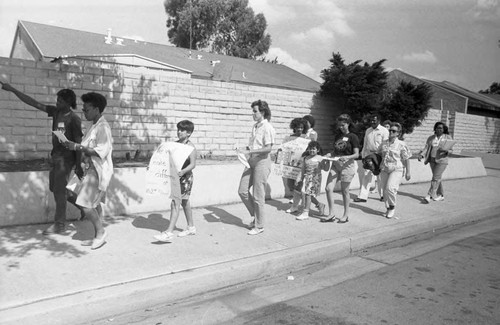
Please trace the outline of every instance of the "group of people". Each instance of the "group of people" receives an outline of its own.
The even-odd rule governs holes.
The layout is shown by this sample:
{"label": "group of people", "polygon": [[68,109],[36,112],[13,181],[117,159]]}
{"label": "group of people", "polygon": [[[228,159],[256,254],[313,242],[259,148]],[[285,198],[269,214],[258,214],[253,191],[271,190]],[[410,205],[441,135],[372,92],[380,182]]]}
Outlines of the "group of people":
{"label": "group of people", "polygon": [[[87,218],[94,227],[94,237],[81,243],[97,250],[106,243],[107,233],[103,226],[103,212],[101,204],[105,202],[106,192],[113,174],[112,150],[113,144],[111,129],[103,114],[108,102],[104,96],[94,91],[81,96],[85,118],[92,123],[88,130],[83,134],[80,117],[71,109],[76,109],[76,95],[71,89],[63,89],[58,92],[56,106],[43,104],[6,83],[0,82],[2,89],[13,93],[23,102],[44,112],[52,119],[52,136],[51,167],[49,175],[49,188],[53,193],[56,206],[54,223],[42,233],[46,235],[66,232],[66,202],[71,202],[81,211],[81,218]],[[356,173],[355,161],[360,155],[360,141],[352,129],[353,125],[350,116],[342,113],[337,119],[338,132],[335,137],[332,151],[323,156],[317,132],[313,129],[315,122],[311,115],[291,120],[290,127],[294,133],[284,140],[289,141],[299,137],[310,140],[300,162],[301,172],[296,179],[290,179],[285,182],[293,193],[293,198],[289,213],[301,212],[297,220],[308,220],[311,202],[315,204],[321,216],[321,222],[332,222],[345,223],[349,221],[350,198],[349,193],[350,184]],[[378,175],[379,193],[387,209],[386,218],[394,218],[397,192],[402,177],[411,179],[409,159],[412,153],[401,139],[401,124],[387,121],[381,127],[379,116],[373,115],[370,120],[372,126],[366,130],[363,149],[361,153],[366,170],[362,179],[360,192],[355,202],[366,202],[367,194],[374,175]],[[252,218],[248,235],[258,235],[264,231],[265,219],[265,201],[266,187],[272,164],[271,153],[276,142],[276,133],[271,123],[271,111],[266,101],[258,100],[250,104],[254,122],[247,146],[236,150],[248,157],[248,164],[241,176],[238,193]],[[177,123],[177,142],[194,147],[178,174],[181,187],[181,200],[172,200],[170,222],[167,229],[154,237],[159,241],[170,242],[174,236],[173,232],[182,206],[187,222],[187,228],[177,234],[182,237],[196,234],[189,198],[193,184],[193,170],[196,165],[197,151],[190,139],[195,125],[187,119]],[[442,150],[441,144],[450,138],[445,124],[439,122],[434,126],[435,134],[428,139],[424,148],[419,154],[419,158],[430,164],[433,176],[426,202],[444,200],[441,176],[447,164],[448,150]],[[344,209],[342,217],[336,217],[334,211],[334,188],[339,181]],[[329,213],[325,214],[326,205],[316,199],[321,191],[321,171],[329,172],[325,187]]]}

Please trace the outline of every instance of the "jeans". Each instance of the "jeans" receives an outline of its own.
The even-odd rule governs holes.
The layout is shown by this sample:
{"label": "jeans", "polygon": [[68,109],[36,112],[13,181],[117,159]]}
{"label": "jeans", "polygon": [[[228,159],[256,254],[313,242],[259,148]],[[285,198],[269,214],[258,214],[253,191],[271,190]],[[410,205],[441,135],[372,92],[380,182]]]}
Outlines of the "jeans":
{"label": "jeans", "polygon": [[[264,224],[264,211],[266,190],[267,180],[271,171],[271,160],[268,155],[266,158],[256,157],[249,158],[249,162],[250,168],[245,168],[240,181],[238,193],[242,201],[251,215],[255,217],[255,227],[259,228],[263,228]],[[250,189],[252,186],[252,193],[250,193]]]}
{"label": "jeans", "polygon": [[428,193],[428,195],[432,197],[432,198],[436,198],[438,196],[444,196],[444,192],[442,184],[442,176],[448,164],[436,163],[434,158],[431,158],[429,162],[431,168],[432,174],[432,178],[430,187]]}
{"label": "jeans", "polygon": [[68,159],[67,157],[59,156],[53,156],[51,160],[51,169],[49,173],[49,188],[51,192],[53,192],[56,208],[54,219],[56,224],[60,225],[64,225],[66,218],[67,193],[66,186],[67,186],[70,174],[75,164],[74,159]]}
{"label": "jeans", "polygon": [[386,171],[382,171],[380,174],[380,184],[383,191],[385,204],[387,209],[393,209],[396,205],[396,200],[397,194],[403,173],[403,169],[397,169],[389,173]]}

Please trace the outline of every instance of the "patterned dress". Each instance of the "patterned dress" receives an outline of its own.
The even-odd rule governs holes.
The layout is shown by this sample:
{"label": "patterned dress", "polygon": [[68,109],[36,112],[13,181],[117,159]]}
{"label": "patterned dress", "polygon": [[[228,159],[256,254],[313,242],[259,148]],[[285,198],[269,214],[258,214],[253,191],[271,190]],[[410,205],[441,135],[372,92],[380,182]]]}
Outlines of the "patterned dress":
{"label": "patterned dress", "polygon": [[320,191],[321,183],[321,169],[319,168],[319,164],[321,160],[316,157],[304,157],[303,160],[304,171],[303,184],[304,182],[303,188],[303,192],[307,195],[315,196],[319,195]]}

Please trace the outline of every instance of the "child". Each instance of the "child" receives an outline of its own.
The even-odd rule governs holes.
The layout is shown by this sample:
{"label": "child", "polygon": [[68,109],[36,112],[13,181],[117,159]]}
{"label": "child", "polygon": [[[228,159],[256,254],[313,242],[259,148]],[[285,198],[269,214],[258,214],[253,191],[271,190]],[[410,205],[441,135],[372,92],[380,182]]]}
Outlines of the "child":
{"label": "child", "polygon": [[[322,159],[319,155],[321,152],[320,144],[316,141],[311,141],[308,145],[304,154],[305,155],[302,159],[302,165],[301,180],[296,180],[296,185],[299,186],[302,182],[302,191],[305,197],[303,213],[295,218],[298,220],[305,220],[309,218],[309,211],[312,198],[315,198],[320,193],[321,181],[321,168],[320,163]],[[301,194],[294,195],[294,206],[296,207]]]}
{"label": "child", "polygon": [[[194,124],[188,120],[183,120],[178,123],[177,126],[178,143],[189,145],[193,147],[193,150],[185,162],[178,174],[180,178],[182,200],[181,202],[187,221],[187,229],[179,233],[177,237],[183,237],[196,234],[196,229],[193,222],[191,206],[189,200],[193,183],[193,175],[192,171],[196,165],[196,149],[192,142],[189,139],[194,129]],[[153,237],[159,241],[170,242],[173,238],[173,233],[179,214],[179,206],[174,199],[171,203],[171,216],[169,225],[167,230]]]}

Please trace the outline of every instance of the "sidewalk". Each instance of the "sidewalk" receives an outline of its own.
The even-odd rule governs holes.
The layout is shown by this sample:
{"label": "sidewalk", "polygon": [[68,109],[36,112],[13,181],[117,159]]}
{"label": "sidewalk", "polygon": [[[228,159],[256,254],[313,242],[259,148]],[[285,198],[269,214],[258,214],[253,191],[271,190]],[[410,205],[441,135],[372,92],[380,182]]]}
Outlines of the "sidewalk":
{"label": "sidewalk", "polygon": [[[305,221],[296,221],[294,216],[285,213],[287,199],[267,201],[267,216],[265,232],[256,236],[247,236],[250,219],[242,203],[193,210],[198,235],[174,239],[173,243],[158,243],[152,236],[167,228],[169,212],[110,217],[106,219],[107,242],[101,249],[94,251],[80,245],[81,240],[91,238],[91,225],[87,222],[75,222],[69,235],[42,236],[42,231],[47,225],[24,226],[0,229],[0,324],[81,324],[89,317],[95,319],[180,299],[244,282],[279,274],[286,274],[314,263],[341,258],[356,250],[439,228],[494,217],[500,222],[499,214],[500,172],[489,168],[487,177],[444,181],[446,201],[423,204],[421,198],[426,194],[429,183],[402,185],[398,196],[397,219],[390,220],[383,217],[384,206],[373,193],[367,203],[351,203],[351,214],[348,224],[322,223],[315,217]],[[336,192],[336,214],[341,215],[342,211],[340,194]],[[177,226],[183,229],[186,225],[182,212]],[[351,191],[351,199],[355,198],[358,191]],[[323,194],[319,201],[327,202]]]}

